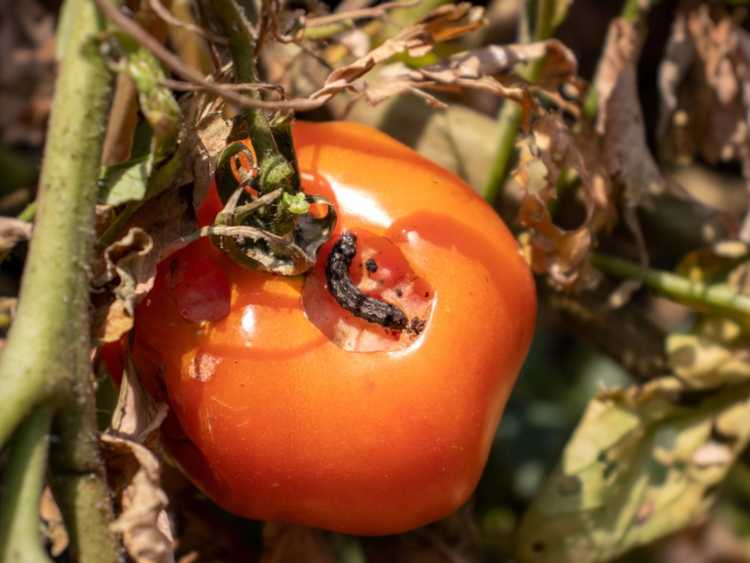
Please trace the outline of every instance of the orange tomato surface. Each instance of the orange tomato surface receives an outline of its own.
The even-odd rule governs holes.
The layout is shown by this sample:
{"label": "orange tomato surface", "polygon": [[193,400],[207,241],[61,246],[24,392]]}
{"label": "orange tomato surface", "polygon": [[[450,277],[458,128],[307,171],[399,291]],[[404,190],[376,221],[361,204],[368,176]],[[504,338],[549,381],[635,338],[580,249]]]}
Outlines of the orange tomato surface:
{"label": "orange tomato surface", "polygon": [[[251,518],[292,522],[348,533],[375,535],[402,532],[448,515],[468,499],[481,475],[501,413],[528,349],[535,321],[536,303],[533,280],[511,234],[493,210],[462,181],[386,135],[363,125],[341,122],[318,124],[297,122],[293,131],[305,192],[327,196],[337,206],[338,222],[333,239],[322,248],[316,268],[305,278],[282,278],[237,266],[204,239],[193,244],[161,264],[154,289],[137,309],[134,359],[145,384],[156,396],[169,402],[172,411],[162,433],[170,453],[198,486],[225,509]],[[394,332],[353,316],[338,305],[326,288],[325,263],[332,246],[345,231],[357,234],[360,246],[349,273],[364,292],[395,303],[422,322],[416,330]],[[209,222],[219,205],[214,192],[199,211],[200,221]],[[365,264],[372,257],[378,269],[372,273]]]}

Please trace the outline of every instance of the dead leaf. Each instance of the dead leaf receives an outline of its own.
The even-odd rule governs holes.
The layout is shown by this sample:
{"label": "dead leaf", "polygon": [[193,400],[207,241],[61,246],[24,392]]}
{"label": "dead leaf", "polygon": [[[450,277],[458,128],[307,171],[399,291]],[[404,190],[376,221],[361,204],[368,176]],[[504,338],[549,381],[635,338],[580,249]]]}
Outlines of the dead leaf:
{"label": "dead leaf", "polygon": [[53,496],[49,486],[45,486],[41,494],[39,514],[44,526],[44,534],[49,544],[49,549],[52,556],[57,557],[61,555],[69,545],[69,537],[59,508]]}
{"label": "dead leaf", "polygon": [[31,223],[11,217],[0,217],[0,261],[20,242],[31,238],[33,228]]}
{"label": "dead leaf", "polygon": [[[587,259],[597,234],[612,226],[616,215],[608,175],[600,162],[597,146],[582,135],[574,136],[557,115],[546,114],[531,125],[531,133],[520,142],[519,164],[513,174],[513,179],[525,192],[518,215],[518,222],[530,231],[521,238],[522,248],[535,272],[547,274],[549,282],[556,288],[590,287],[596,280],[596,274]],[[558,196],[558,183],[564,171],[574,171],[580,179],[579,196],[585,210],[584,222],[577,229],[564,229],[554,223],[549,207]]]}
{"label": "dead leaf", "polygon": [[[675,19],[665,58],[660,67],[659,83],[662,105],[661,109],[660,136],[665,157],[682,164],[690,163],[696,154],[710,163],[738,161],[742,164],[746,187],[750,189],[750,34],[741,27],[740,14],[725,8],[702,3],[686,3]],[[739,232],[743,240],[750,241],[750,215],[746,214]]]}
{"label": "dead leaf", "polygon": [[102,258],[95,263],[92,284],[97,291],[94,295],[95,309],[95,333],[100,342],[112,342],[117,340],[132,327],[135,306],[150,290],[153,285],[158,264],[169,255],[187,244],[187,237],[195,228],[194,214],[187,190],[172,189],[153,199],[134,216],[130,228],[123,237],[105,249]]}
{"label": "dead leaf", "polygon": [[[556,79],[559,84],[574,77],[577,71],[577,62],[574,55],[557,40],[542,42],[501,46],[492,45],[456,54],[442,62],[415,69],[411,69],[402,63],[394,63],[385,68],[380,74],[378,83],[368,84],[365,90],[365,97],[371,104],[376,104],[389,97],[407,92],[418,93],[426,89],[446,88],[450,86],[487,91],[493,94],[514,100],[522,104],[527,116],[534,105],[526,88],[521,86],[507,86],[493,76],[503,74],[508,75],[520,64],[548,56],[554,57],[557,62],[554,66]],[[548,76],[550,87],[556,86]]]}
{"label": "dead leaf", "polygon": [[403,30],[363,56],[348,64],[338,67],[329,74],[322,87],[310,95],[309,99],[326,101],[341,91],[354,89],[354,81],[362,77],[378,64],[386,61],[396,55],[405,53],[413,57],[423,56],[431,51],[435,44],[453,39],[480,28],[484,23],[482,7],[472,6],[468,1],[456,5],[448,4],[438,7],[418,23]]}
{"label": "dead leaf", "polygon": [[126,461],[120,461],[120,479],[127,483],[121,491],[120,500],[122,511],[111,525],[113,531],[122,535],[124,544],[130,556],[137,563],[174,563],[174,540],[166,508],[169,500],[160,485],[161,470],[158,458],[147,446],[166,416],[168,407],[164,404],[154,404],[139,383],[131,364],[125,371],[111,425],[101,438],[106,448],[108,459],[126,456]]}
{"label": "dead leaf", "polygon": [[637,67],[646,33],[640,24],[619,18],[611,22],[595,84],[598,96],[597,131],[603,138],[603,149],[607,167],[614,178],[625,186],[624,198],[626,206],[633,209],[643,204],[649,196],[663,191],[665,182],[647,144],[643,115],[639,101],[637,78]]}
{"label": "dead leaf", "polygon": [[592,400],[563,454],[559,465],[542,486],[524,518],[518,534],[518,557],[521,562],[590,563],[612,559],[632,548],[664,536],[701,518],[710,506],[716,485],[721,482],[750,438],[750,427],[745,423],[750,415],[750,385],[734,386],[701,400],[685,402],[682,398],[687,389],[676,377],[664,377],[639,386],[602,392]]}

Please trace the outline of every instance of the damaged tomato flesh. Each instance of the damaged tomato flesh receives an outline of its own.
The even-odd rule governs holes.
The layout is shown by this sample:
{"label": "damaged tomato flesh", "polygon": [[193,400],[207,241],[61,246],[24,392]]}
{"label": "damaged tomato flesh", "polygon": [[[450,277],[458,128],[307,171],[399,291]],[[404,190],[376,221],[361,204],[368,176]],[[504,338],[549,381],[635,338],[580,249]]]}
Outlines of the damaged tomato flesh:
{"label": "damaged tomato flesh", "polygon": [[[293,132],[305,191],[334,201],[339,219],[334,235],[305,279],[274,276],[238,266],[204,239],[192,244],[161,264],[153,290],[137,309],[134,360],[146,388],[172,408],[162,433],[166,447],[190,478],[223,508],[250,518],[286,521],[354,534],[398,533],[444,517],[466,501],[481,474],[502,409],[528,349],[533,330],[536,304],[532,278],[511,234],[491,208],[458,179],[380,132],[352,123],[296,124]],[[335,246],[348,232],[356,236],[356,251],[346,272],[357,293],[396,307],[408,320],[400,330],[358,317],[357,301],[344,307],[332,292],[326,265]],[[199,211],[200,221],[208,223],[221,205],[213,192]]]}

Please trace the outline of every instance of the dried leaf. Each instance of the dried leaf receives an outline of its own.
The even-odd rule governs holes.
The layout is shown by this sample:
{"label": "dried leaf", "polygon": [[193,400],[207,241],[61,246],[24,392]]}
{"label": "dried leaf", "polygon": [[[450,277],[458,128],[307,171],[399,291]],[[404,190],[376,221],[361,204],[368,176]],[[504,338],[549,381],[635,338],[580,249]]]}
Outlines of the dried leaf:
{"label": "dried leaf", "polygon": [[405,53],[413,57],[423,56],[431,51],[435,44],[452,39],[475,30],[484,25],[482,9],[464,1],[458,5],[448,4],[439,7],[418,23],[403,30],[368,53],[349,64],[337,68],[328,75],[323,86],[311,95],[311,99],[328,99],[340,91],[352,88],[352,84],[367,73],[376,65],[386,61],[396,55]]}
{"label": "dried leaf", "polygon": [[[666,56],[660,67],[659,85],[662,103],[660,129],[663,151],[666,157],[683,164],[689,163],[696,153],[710,163],[725,161],[741,161],[747,187],[750,191],[750,82],[747,75],[750,64],[750,33],[742,28],[740,19],[727,9],[700,3],[687,5],[677,16],[667,48]],[[746,215],[740,233],[741,238],[746,241],[750,240],[750,215]]]}
{"label": "dried leaf", "polygon": [[10,217],[0,217],[0,262],[19,242],[31,239],[32,231],[32,224],[22,220]]}
{"label": "dried leaf", "polygon": [[750,428],[746,423],[750,413],[750,388],[746,385],[727,389],[701,400],[684,401],[685,386],[676,378],[666,376],[639,387],[601,392],[590,404],[563,454],[559,465],[543,485],[524,518],[518,536],[518,557],[523,562],[590,563],[612,559],[633,547],[650,542],[695,521],[705,513],[711,503],[713,490],[722,480],[750,438]]}
{"label": "dried leaf", "polygon": [[[548,114],[533,123],[530,134],[521,141],[519,160],[513,179],[525,192],[519,212],[518,221],[531,231],[521,238],[522,247],[535,272],[548,274],[548,280],[555,288],[587,287],[595,281],[595,274],[587,259],[596,234],[612,225],[615,215],[608,175],[601,165],[597,148],[582,136],[574,137],[558,116]],[[557,185],[563,172],[572,170],[578,174],[581,184],[579,191],[587,215],[579,228],[568,230],[554,224],[549,206],[558,197]]]}
{"label": "dried leaf", "polygon": [[49,544],[49,549],[52,556],[57,557],[61,555],[69,545],[69,537],[63,519],[62,515],[49,487],[46,485],[41,494],[39,514],[44,526],[44,534]]}
{"label": "dried leaf", "polygon": [[160,485],[161,470],[159,460],[146,446],[167,415],[167,406],[154,404],[140,385],[131,366],[125,371],[116,408],[113,415],[111,427],[101,436],[110,456],[126,456],[133,461],[123,471],[127,483],[121,494],[122,512],[111,525],[112,530],[123,535],[123,542],[130,556],[138,563],[172,563],[174,559],[174,542],[166,507],[169,500]]}
{"label": "dried leaf", "polygon": [[[95,263],[92,285],[101,292],[96,296],[95,329],[98,339],[102,342],[114,342],[132,327],[135,305],[146,295],[153,285],[157,266],[168,255],[187,244],[187,237],[195,228],[192,205],[188,200],[188,196],[183,190],[171,190],[154,199],[133,218],[132,226],[123,237],[106,248],[100,260]],[[101,290],[112,287],[112,293],[102,294]]]}
{"label": "dried leaf", "polygon": [[395,63],[384,69],[379,76],[380,80],[378,84],[368,84],[365,93],[367,100],[374,104],[394,95],[426,89],[450,86],[482,90],[520,102],[524,107],[526,116],[534,103],[524,87],[508,87],[492,76],[511,73],[517,65],[548,56],[553,56],[558,63],[555,67],[556,78],[559,83],[572,78],[577,73],[577,62],[574,55],[557,40],[543,42],[502,46],[492,45],[456,54],[440,63],[412,70],[402,63]]}
{"label": "dried leaf", "polygon": [[626,207],[635,208],[644,203],[649,195],[663,192],[665,182],[647,145],[643,114],[638,97],[637,66],[645,35],[643,28],[639,24],[620,18],[610,24],[608,35],[595,84],[598,96],[597,131],[603,138],[603,150],[608,169],[613,177],[625,186],[624,196]]}

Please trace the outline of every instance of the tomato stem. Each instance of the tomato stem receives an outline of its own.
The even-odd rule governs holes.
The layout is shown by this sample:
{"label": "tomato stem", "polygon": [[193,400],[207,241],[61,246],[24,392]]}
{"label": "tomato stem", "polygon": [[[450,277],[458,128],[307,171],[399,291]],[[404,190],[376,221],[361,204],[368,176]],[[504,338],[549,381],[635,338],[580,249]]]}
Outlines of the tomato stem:
{"label": "tomato stem", "polygon": [[51,561],[42,547],[39,522],[39,502],[45,479],[49,439],[48,437],[53,411],[49,406],[42,406],[29,416],[13,438],[9,450],[9,461],[5,469],[5,487],[0,509],[0,559],[7,561],[16,559],[14,554],[23,554],[25,560],[44,562]]}

